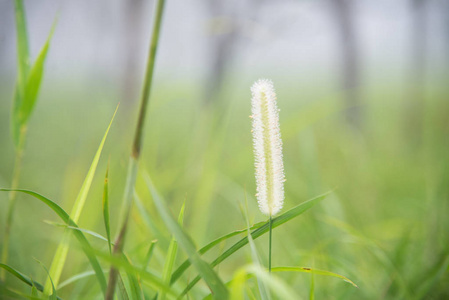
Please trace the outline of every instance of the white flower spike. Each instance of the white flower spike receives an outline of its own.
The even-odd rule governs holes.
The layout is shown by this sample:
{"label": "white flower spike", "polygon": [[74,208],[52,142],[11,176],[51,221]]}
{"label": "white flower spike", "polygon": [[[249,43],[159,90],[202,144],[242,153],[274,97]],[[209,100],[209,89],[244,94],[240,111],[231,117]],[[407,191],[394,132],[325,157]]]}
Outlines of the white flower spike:
{"label": "white flower spike", "polygon": [[275,90],[271,80],[261,79],[254,83],[251,88],[252,96],[252,127],[255,162],[255,173],[257,188],[257,198],[259,207],[263,214],[270,216],[274,216],[282,209],[284,200],[284,181],[285,181],[282,150],[282,143],[279,122],[279,110],[277,106]]}

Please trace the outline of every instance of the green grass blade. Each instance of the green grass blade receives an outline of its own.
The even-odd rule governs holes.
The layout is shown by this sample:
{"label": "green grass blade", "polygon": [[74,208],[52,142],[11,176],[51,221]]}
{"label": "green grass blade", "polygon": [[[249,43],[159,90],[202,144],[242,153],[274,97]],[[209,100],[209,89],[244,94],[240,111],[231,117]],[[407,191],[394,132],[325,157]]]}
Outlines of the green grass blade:
{"label": "green grass blade", "polygon": [[35,258],[34,258],[44,269],[46,272],[51,283],[52,289],[52,293],[49,297],[49,300],[56,300],[57,298],[56,290],[52,279],[48,270],[46,266],[40,261]]}
{"label": "green grass blade", "polygon": [[168,285],[163,282],[161,278],[149,272],[143,270],[130,264],[123,256],[119,257],[101,252],[99,251],[95,251],[96,256],[101,258],[115,267],[120,270],[129,273],[133,272],[137,276],[139,276],[142,281],[148,283],[148,285],[156,290],[162,289],[168,294],[175,296],[176,294],[172,288]]}
{"label": "green grass blade", "polygon": [[[70,215],[71,219],[76,223],[80,216],[83,208],[94,177],[95,173],[105,142],[113,121],[118,109],[118,105],[115,111],[104,135],[98,148],[88,172],[73,206],[72,211]],[[50,274],[53,279],[56,286],[58,286],[60,278],[67,256],[69,245],[70,232],[66,232],[63,237],[56,251],[50,270]],[[45,291],[48,292],[51,287],[50,282],[47,280],[45,287]],[[102,289],[104,293],[104,291],[102,285]]]}
{"label": "green grass blade", "polygon": [[[257,251],[256,246],[252,237],[249,223],[248,210],[248,204],[246,195],[246,191],[245,193],[245,209],[241,208],[242,213],[247,225],[247,234],[248,242],[250,246],[252,260],[255,265],[259,267],[261,267],[261,265],[258,252]],[[266,300],[271,299],[271,295],[265,286],[264,282],[257,275],[256,277],[260,296],[262,300]]]}
{"label": "green grass blade", "polygon": [[[92,266],[96,274],[96,276],[102,290],[105,290],[106,286],[106,282],[104,274],[98,261],[93,253],[93,249],[88,241],[82,232],[74,229],[73,233],[81,245],[83,250]],[[32,191],[26,190],[17,189],[13,191],[25,193],[28,194],[39,200],[45,204],[50,208],[67,224],[74,227],[78,227],[76,223],[72,220],[65,210],[64,210],[58,205],[49,199],[39,194]],[[0,189],[0,191],[4,191],[8,192],[14,190],[8,189]]]}
{"label": "green grass blade", "polygon": [[[217,245],[226,240],[237,235],[244,233],[248,230],[245,228],[246,229],[237,230],[230,233],[222,236],[214,240],[206,245],[197,251],[201,256]],[[191,265],[189,260],[185,260],[174,272],[172,275],[171,283],[173,284],[184,272],[187,268]],[[250,227],[250,231],[258,228],[265,224],[265,222],[259,222]]]}
{"label": "green grass blade", "polygon": [[25,92],[23,100],[21,104],[20,111],[20,121],[21,125],[26,125],[35,105],[42,80],[44,68],[44,64],[46,59],[50,44],[56,24],[56,19],[55,19],[48,37],[37,58],[34,64],[31,68],[28,76],[26,82]]}
{"label": "green grass blade", "polygon": [[[291,220],[300,215],[306,211],[325,198],[330,192],[321,195],[300,204],[272,219],[272,224],[273,229]],[[248,238],[244,237],[232,246],[212,262],[210,266],[214,267],[219,264],[224,260],[248,243]],[[269,231],[269,221],[265,221],[263,225],[252,231],[251,235],[253,239],[255,239],[261,236]],[[171,283],[173,284],[185,271],[190,265],[190,262],[185,262],[173,273]],[[187,293],[200,279],[200,277],[196,277],[186,288],[183,293]]]}
{"label": "green grass blade", "polygon": [[83,232],[99,239],[104,241],[108,242],[108,239],[97,233],[91,230],[86,229],[77,227],[71,226],[64,224],[45,220],[44,222],[50,225],[57,227],[68,228],[66,229],[77,230]]}
{"label": "green grass blade", "polygon": [[[170,283],[171,275],[173,268],[174,263],[176,258],[178,246],[176,239],[173,237],[171,241],[168,249],[167,256],[164,266],[163,273],[163,281],[168,284]],[[185,207],[185,201],[184,203],[179,214],[178,221],[179,226],[183,226],[184,211]],[[166,296],[166,295],[162,290],[160,294],[160,300],[165,300]]]}
{"label": "green grass blade", "polygon": [[311,278],[310,289],[309,296],[309,300],[314,300],[315,298],[315,276],[313,272],[312,271]]}
{"label": "green grass blade", "polygon": [[[90,277],[95,275],[95,272],[91,270],[90,270],[72,276],[59,284],[58,289],[59,290],[79,280]],[[103,272],[107,272],[105,269]]]}
{"label": "green grass blade", "polygon": [[190,261],[195,267],[200,275],[205,281],[217,299],[228,299],[229,295],[226,287],[218,276],[209,264],[202,260],[193,243],[189,236],[184,231],[180,225],[176,222],[170,213],[168,208],[155,188],[148,175],[146,174],[145,178],[149,189],[156,207],[162,219],[167,227],[176,239],[178,243],[188,256]]}
{"label": "green grass blade", "polygon": [[314,274],[334,277],[342,279],[344,281],[349,283],[355,287],[358,288],[358,286],[352,281],[346,277],[329,271],[313,269],[304,267],[276,267],[271,270],[274,272],[301,272]]}
{"label": "green grass blade", "polygon": [[19,140],[21,123],[20,120],[20,110],[25,94],[26,84],[30,66],[29,67],[30,61],[29,46],[27,29],[25,12],[23,0],[14,0],[15,10],[16,29],[17,49],[18,71],[14,99],[12,109],[11,127],[14,143],[17,148],[19,145]]}
{"label": "green grass blade", "polygon": [[[135,300],[144,299],[143,294],[140,283],[137,277],[135,272],[126,272],[127,278],[128,276],[129,285],[132,297]],[[134,267],[129,257],[124,254],[123,255],[124,259],[132,266]]]}
{"label": "green grass blade", "polygon": [[38,291],[43,292],[43,285],[40,284],[40,283],[33,280],[27,276],[13,268],[5,264],[1,263],[0,264],[0,268],[4,269],[5,270],[9,273],[17,278],[31,287],[33,287],[34,286]]}
{"label": "green grass blade", "polygon": [[160,246],[164,248],[168,247],[169,243],[169,239],[165,237],[165,236],[158,227],[153,221],[146,208],[142,203],[142,202],[140,198],[136,192],[134,192],[134,202],[136,205],[138,214],[142,219],[142,220],[145,224],[151,233],[154,234]]}
{"label": "green grass blade", "polygon": [[47,298],[43,298],[25,294],[19,291],[13,290],[10,288],[5,287],[7,286],[0,285],[0,294],[2,297],[2,299],[21,299],[40,300],[46,299]]}
{"label": "green grass blade", "polygon": [[129,300],[128,292],[127,291],[124,283],[121,274],[119,274],[118,279],[118,285],[119,291],[118,296],[119,300]]}
{"label": "green grass blade", "polygon": [[111,243],[110,225],[109,216],[109,192],[108,185],[109,179],[108,175],[109,171],[109,163],[108,161],[108,166],[106,172],[104,183],[103,200],[102,204],[103,210],[103,215],[105,227],[107,238],[109,250],[110,254],[112,252]]}
{"label": "green grass blade", "polygon": [[281,280],[273,275],[268,273],[265,269],[255,265],[251,265],[246,267],[246,271],[250,274],[252,274],[258,278],[259,280],[263,281],[264,285],[268,287],[274,295],[274,299],[292,300],[296,300],[301,299],[290,287]]}
{"label": "green grass blade", "polygon": [[144,263],[142,269],[143,271],[147,271],[146,270],[149,264],[153,254],[155,246],[158,241],[157,240],[153,240],[151,243],[149,248],[145,257]]}

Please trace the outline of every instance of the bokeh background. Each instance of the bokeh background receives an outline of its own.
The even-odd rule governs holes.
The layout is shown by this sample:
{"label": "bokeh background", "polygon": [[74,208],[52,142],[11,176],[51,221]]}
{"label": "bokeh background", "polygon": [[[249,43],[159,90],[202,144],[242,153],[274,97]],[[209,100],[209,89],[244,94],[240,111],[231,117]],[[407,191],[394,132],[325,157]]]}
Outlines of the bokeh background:
{"label": "bokeh background", "polygon": [[[255,222],[264,220],[256,205],[250,125],[250,85],[259,78],[271,78],[277,89],[287,182],[285,207],[289,208],[317,195],[332,190],[332,194],[317,207],[274,232],[273,264],[315,267],[343,274],[359,284],[359,290],[333,278],[315,277],[316,299],[448,299],[449,231],[449,2],[444,0],[297,0],[267,1],[169,0],[165,10],[146,131],[141,168],[149,172],[175,215],[186,200],[185,226],[199,247],[221,235],[246,226],[238,205],[248,197],[250,219]],[[32,58],[36,56],[58,14],[58,20],[48,56],[38,103],[30,121],[20,186],[44,194],[70,211],[88,168],[118,102],[120,106],[79,225],[104,234],[101,206],[102,182],[108,159],[111,165],[110,173],[112,229],[117,227],[128,157],[130,152],[151,29],[154,1],[140,0],[58,1],[25,1]],[[32,257],[50,264],[63,230],[42,221],[57,219],[48,208],[24,196],[19,196],[11,244],[11,265],[44,282],[45,273]],[[0,0],[0,187],[9,187],[15,157],[9,124],[16,74],[16,49],[13,1]],[[139,262],[154,236],[136,207],[127,251]],[[85,270],[87,263],[82,254],[74,246],[63,274],[65,278]],[[281,274],[302,297],[307,298],[311,280],[308,274]],[[237,268],[250,260],[250,251],[242,250],[218,270],[228,280]],[[144,183],[139,179],[137,190],[149,215],[162,227]],[[62,296],[85,295],[88,280],[61,290]],[[0,237],[2,236],[7,204],[7,194],[0,194]],[[261,255],[266,260],[266,238],[256,241]],[[205,256],[210,260],[227,246]],[[24,287],[11,278],[8,282],[19,289]],[[162,244],[158,251],[163,263],[164,248]],[[102,241],[94,241],[96,246],[106,248]],[[156,259],[154,269],[160,268]]]}

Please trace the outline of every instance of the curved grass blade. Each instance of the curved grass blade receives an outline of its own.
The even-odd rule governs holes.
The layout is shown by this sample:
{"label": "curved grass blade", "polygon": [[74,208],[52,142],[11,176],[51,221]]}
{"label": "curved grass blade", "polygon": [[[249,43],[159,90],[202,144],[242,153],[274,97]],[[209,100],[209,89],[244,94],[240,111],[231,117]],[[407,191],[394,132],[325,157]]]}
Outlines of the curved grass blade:
{"label": "curved grass blade", "polygon": [[69,226],[65,224],[45,220],[44,222],[48,224],[53,226],[65,228],[69,229],[76,230],[86,233],[101,240],[108,242],[108,239],[97,233],[93,231],[87,229],[71,226]]}
{"label": "curved grass blade", "polygon": [[328,271],[322,270],[313,269],[305,267],[276,267],[271,269],[274,272],[301,272],[314,274],[334,277],[342,279],[344,281],[349,283],[355,287],[358,288],[358,286],[352,281],[346,277],[342,275]]}
{"label": "curved grass blade", "polygon": [[[116,109],[102,139],[80,190],[73,207],[70,216],[72,220],[77,223],[82,211],[95,174],[96,169],[99,162],[100,156],[113,121],[118,109],[118,104]],[[65,232],[61,241],[57,249],[50,268],[50,274],[53,279],[56,286],[58,286],[61,274],[66,260],[69,247],[70,232]],[[50,283],[47,279],[45,286],[45,291],[48,292],[51,287]],[[105,289],[102,284],[102,291],[105,292]]]}
{"label": "curved grass blade", "polygon": [[[248,230],[246,227],[245,229],[237,230],[230,233],[222,236],[214,240],[197,251],[201,256],[217,245],[226,240],[237,235],[244,233]],[[187,268],[191,265],[189,260],[187,259],[174,271],[172,275],[171,284],[172,284],[184,273]],[[252,230],[259,228],[267,222],[258,222],[248,229]]]}
{"label": "curved grass blade", "polygon": [[[272,228],[275,228],[283,224],[300,215],[306,211],[325,198],[330,192],[325,193],[312,199],[302,203],[295,207],[283,213],[272,219]],[[224,260],[248,243],[248,237],[244,237],[232,246],[213,261],[210,265],[214,267],[219,264]],[[252,231],[251,234],[252,238],[255,239],[261,236],[269,231],[269,221],[266,221],[263,225]],[[173,273],[171,283],[173,284],[191,264],[185,262]],[[183,295],[189,291],[200,279],[198,275],[186,288],[183,292]]]}
{"label": "curved grass blade", "polygon": [[[2,299],[21,299],[40,300],[47,300],[46,298],[30,295],[25,294],[19,291],[13,290],[10,288],[5,287],[7,286],[0,285],[0,294],[2,297]],[[6,297],[8,296],[9,298]]]}
{"label": "curved grass blade", "polygon": [[103,210],[103,214],[108,244],[110,254],[112,252],[111,243],[110,227],[109,216],[109,190],[108,186],[109,182],[108,176],[109,170],[109,161],[108,164],[104,181],[103,202],[102,201]]}
{"label": "curved grass blade", "polygon": [[132,273],[139,277],[142,281],[147,282],[149,286],[157,290],[162,290],[171,295],[176,297],[176,294],[172,288],[168,285],[163,282],[161,278],[149,272],[143,270],[130,264],[123,255],[119,257],[101,252],[99,251],[95,251],[95,255],[101,258],[115,267],[119,269],[128,273]]}
{"label": "curved grass blade", "polygon": [[[89,270],[75,275],[67,279],[59,284],[58,289],[59,290],[79,280],[90,277],[95,275],[95,272],[91,270]],[[103,272],[108,272],[108,270],[103,270]]]}
{"label": "curved grass blade", "polygon": [[[82,232],[78,230],[73,230],[73,233],[81,245],[83,250],[92,266],[95,272],[98,281],[102,290],[105,290],[106,286],[106,282],[104,274],[98,261],[93,253],[93,249],[92,247]],[[54,211],[63,221],[70,226],[78,228],[77,224],[72,220],[65,210],[55,203],[49,199],[39,194],[32,191],[19,189],[14,190],[10,189],[6,189],[0,188],[0,191],[7,191],[5,192],[13,191],[20,192],[28,194],[41,201]]]}
{"label": "curved grass blade", "polygon": [[[172,273],[174,263],[176,258],[178,246],[176,239],[173,237],[170,243],[167,254],[167,258],[164,265],[163,274],[162,278],[165,283],[170,284],[171,273]],[[185,201],[180,211],[178,218],[178,225],[183,226],[184,211],[185,207]],[[165,300],[166,296],[165,292],[161,292],[160,300]]]}
{"label": "curved grass blade", "polygon": [[145,260],[142,269],[143,271],[147,271],[146,270],[152,257],[155,246],[158,241],[159,240],[153,240],[151,243],[149,248],[145,257]]}
{"label": "curved grass blade", "polygon": [[[135,272],[127,272],[126,274],[128,278],[130,290],[131,291],[132,299],[136,300],[143,299],[144,299],[143,292],[139,281]],[[132,266],[134,267],[129,257],[124,254],[123,253],[123,258]]]}
{"label": "curved grass blade", "polygon": [[56,290],[52,279],[49,272],[47,268],[42,262],[35,258],[34,258],[44,269],[46,272],[51,283],[52,289],[52,293],[49,297],[49,300],[56,300],[57,298]]}
{"label": "curved grass blade", "polygon": [[118,299],[121,300],[129,300],[128,292],[127,291],[124,283],[121,274],[119,274],[118,279],[118,284],[117,284],[119,289],[119,293],[117,295]]}
{"label": "curved grass blade", "polygon": [[46,59],[50,44],[57,22],[57,17],[53,24],[47,39],[39,54],[30,70],[26,83],[25,92],[22,104],[20,110],[20,121],[21,125],[26,125],[35,105],[42,80],[44,69],[44,64]]}
{"label": "curved grass blade", "polygon": [[20,117],[20,110],[25,94],[26,84],[30,67],[30,58],[28,37],[24,5],[22,0],[14,0],[15,10],[16,30],[17,48],[18,70],[14,99],[12,107],[11,127],[14,143],[17,149],[19,145],[20,128],[21,126]]}
{"label": "curved grass blade", "polygon": [[[42,285],[38,282],[33,280],[27,276],[13,268],[5,264],[1,263],[0,262],[0,267],[23,282],[31,287],[35,287],[38,291],[43,292],[44,289]],[[35,297],[39,300],[41,298]],[[59,297],[57,297],[57,299],[62,299]],[[34,298],[33,296],[29,299]]]}
{"label": "curved grass blade", "polygon": [[175,221],[170,213],[168,208],[165,203],[161,198],[148,175],[149,174],[145,174],[145,179],[148,187],[152,195],[153,200],[158,211],[162,219],[167,227],[176,239],[188,256],[190,261],[195,267],[200,275],[205,281],[211,290],[211,291],[217,299],[228,299],[229,295],[226,287],[218,276],[209,264],[202,260],[189,236],[184,231],[180,225]]}
{"label": "curved grass blade", "polygon": [[[243,295],[243,288],[246,281],[252,277],[255,277],[259,280],[263,282],[263,285],[267,287],[271,291],[274,296],[274,299],[278,299],[297,300],[302,298],[292,290],[290,286],[285,283],[279,278],[269,273],[263,268],[261,266],[252,264],[253,265],[248,265],[238,270],[235,277],[231,281],[226,284],[231,287],[232,295],[236,297],[230,299],[246,299]],[[260,299],[252,295],[249,299]],[[211,295],[208,296],[203,299],[210,299]],[[251,289],[248,290],[251,292]]]}

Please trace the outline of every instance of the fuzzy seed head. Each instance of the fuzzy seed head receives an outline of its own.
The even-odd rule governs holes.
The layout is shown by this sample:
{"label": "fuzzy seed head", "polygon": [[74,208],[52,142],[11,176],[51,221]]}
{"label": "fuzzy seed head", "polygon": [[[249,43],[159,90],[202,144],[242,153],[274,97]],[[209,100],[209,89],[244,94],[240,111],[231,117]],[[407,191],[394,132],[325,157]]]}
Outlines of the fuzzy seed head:
{"label": "fuzzy seed head", "polygon": [[260,209],[265,215],[274,216],[282,209],[284,200],[284,181],[285,181],[282,150],[282,143],[279,122],[279,110],[277,106],[275,91],[271,80],[261,79],[254,83],[251,88],[252,96],[252,128],[255,163],[255,172],[257,191],[256,195]]}

